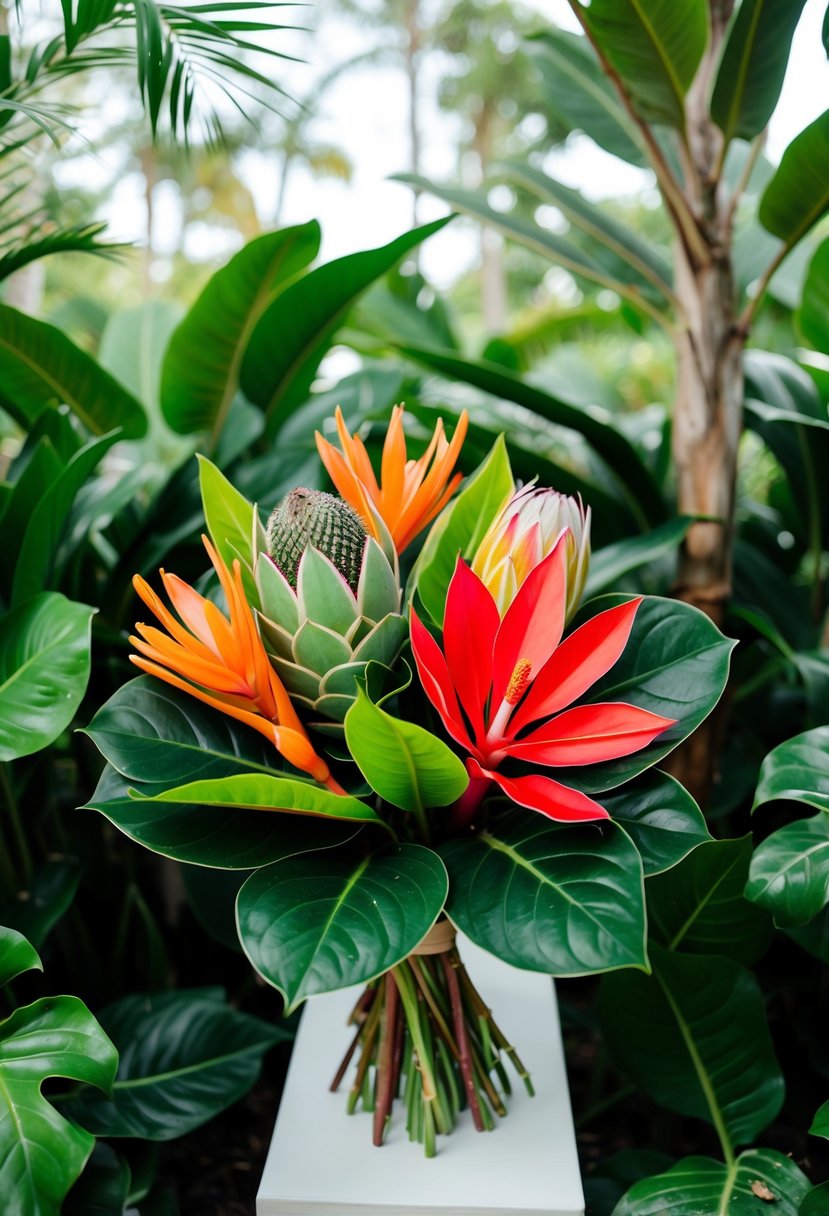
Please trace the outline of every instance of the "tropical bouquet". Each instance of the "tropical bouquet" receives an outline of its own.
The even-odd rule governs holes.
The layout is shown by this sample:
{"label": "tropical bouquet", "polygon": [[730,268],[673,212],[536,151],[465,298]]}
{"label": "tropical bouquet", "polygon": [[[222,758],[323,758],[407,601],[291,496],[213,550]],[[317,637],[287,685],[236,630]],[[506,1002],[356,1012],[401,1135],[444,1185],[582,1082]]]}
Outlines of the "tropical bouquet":
{"label": "tropical bouquet", "polygon": [[336,493],[298,486],[266,513],[247,501],[209,460],[199,458],[209,571],[196,587],[162,569],[157,590],[137,575],[133,585],[155,623],[136,623],[131,660],[143,672],[102,706],[87,731],[108,762],[89,804],[141,845],[191,865],[247,872],[235,902],[239,942],[256,971],[283,994],[287,1013],[311,996],[359,983],[367,986],[354,1007],[352,1040],[334,1083],[354,1067],[348,1105],[372,1109],[374,1142],[382,1143],[396,1098],[405,1104],[408,1132],[431,1154],[465,1108],[481,1131],[506,1112],[510,1064],[532,1093],[531,1078],[461,962],[456,929],[508,964],[562,977],[633,967],[648,971],[644,880],[669,869],[709,835],[693,799],[672,777],[652,769],[712,710],[726,683],[731,644],[701,612],[678,601],[626,593],[589,598],[622,574],[609,554],[590,571],[590,507],[538,484],[515,486],[503,437],[465,482],[456,470],[469,420],[461,414],[450,442],[439,419],[430,438],[395,407],[383,440],[379,471],[339,410],[316,444]]}

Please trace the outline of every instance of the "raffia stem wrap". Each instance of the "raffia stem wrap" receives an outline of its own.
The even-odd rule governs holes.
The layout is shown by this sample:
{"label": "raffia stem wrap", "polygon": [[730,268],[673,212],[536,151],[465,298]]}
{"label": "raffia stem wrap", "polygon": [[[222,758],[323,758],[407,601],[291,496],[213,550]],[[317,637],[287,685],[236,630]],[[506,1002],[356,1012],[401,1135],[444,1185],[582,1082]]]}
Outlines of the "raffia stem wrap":
{"label": "raffia stem wrap", "polygon": [[410,952],[410,956],[434,955],[448,952],[455,946],[456,929],[447,919],[439,919],[432,927],[421,941],[417,947]]}

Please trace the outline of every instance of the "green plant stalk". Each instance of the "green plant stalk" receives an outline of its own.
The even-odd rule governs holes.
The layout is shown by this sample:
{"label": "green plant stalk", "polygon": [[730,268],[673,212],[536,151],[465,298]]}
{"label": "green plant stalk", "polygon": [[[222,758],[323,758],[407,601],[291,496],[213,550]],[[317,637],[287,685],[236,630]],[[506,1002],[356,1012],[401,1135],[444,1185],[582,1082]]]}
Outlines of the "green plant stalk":
{"label": "green plant stalk", "polygon": [[23,870],[26,883],[30,882],[34,869],[33,860],[20,815],[20,810],[9,773],[7,763],[1,763],[0,768],[0,782],[12,825],[12,829]]}

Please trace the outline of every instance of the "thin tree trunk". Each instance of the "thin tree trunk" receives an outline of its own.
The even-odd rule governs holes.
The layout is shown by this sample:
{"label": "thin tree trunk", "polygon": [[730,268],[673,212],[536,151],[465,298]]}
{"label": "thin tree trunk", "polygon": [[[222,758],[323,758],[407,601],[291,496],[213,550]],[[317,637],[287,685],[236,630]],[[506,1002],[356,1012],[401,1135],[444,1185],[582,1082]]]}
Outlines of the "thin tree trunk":
{"label": "thin tree trunk", "polygon": [[[409,163],[409,171],[416,176],[420,173],[421,161],[421,140],[419,124],[419,81],[418,74],[421,37],[419,22],[419,0],[410,0],[406,13],[406,26],[407,38],[404,57],[408,88]],[[418,225],[420,193],[416,188],[413,193],[412,213],[413,227]]]}
{"label": "thin tree trunk", "polygon": [[[480,249],[481,265],[480,284],[482,313],[486,329],[489,334],[500,334],[506,329],[507,306],[507,289],[503,258],[503,240],[498,232],[483,224],[480,229]],[[475,184],[478,188],[483,186],[488,165],[491,159],[492,107],[485,99],[476,118],[473,140],[478,179]]]}
{"label": "thin tree trunk", "polygon": [[[675,256],[675,291],[683,311],[676,341],[678,365],[673,428],[673,449],[679,509],[682,513],[715,517],[712,521],[692,524],[681,552],[676,594],[722,624],[731,586],[737,453],[742,424],[743,376],[743,339],[738,330],[727,202],[713,177],[721,148],[722,135],[709,118],[707,99],[733,0],[711,0],[712,39],[687,98],[688,136],[692,162],[686,166],[686,187],[702,226],[709,255],[704,261],[691,255],[683,241],[677,240]],[[700,801],[707,802],[715,776],[721,717],[714,714],[673,758],[672,770]]]}

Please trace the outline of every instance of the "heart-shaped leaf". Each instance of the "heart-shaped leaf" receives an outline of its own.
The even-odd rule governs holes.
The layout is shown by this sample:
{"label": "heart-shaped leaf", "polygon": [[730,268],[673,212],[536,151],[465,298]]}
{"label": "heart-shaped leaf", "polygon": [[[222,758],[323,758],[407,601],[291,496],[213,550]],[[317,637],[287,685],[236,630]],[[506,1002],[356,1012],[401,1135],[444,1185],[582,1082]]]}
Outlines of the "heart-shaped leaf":
{"label": "heart-shaped leaf", "polygon": [[516,810],[497,825],[474,836],[447,841],[439,850],[451,878],[447,912],[458,927],[480,946],[514,966],[560,976],[588,974],[621,968],[646,966],[642,864],[636,848],[624,831],[610,823],[581,828],[562,828],[535,814]]}
{"label": "heart-shaped leaf", "polygon": [[232,1009],[216,992],[182,991],[125,997],[100,1012],[100,1021],[120,1052],[118,1072],[109,1097],[88,1093],[65,1104],[63,1109],[86,1128],[98,1136],[135,1137],[157,1141],[171,1140],[195,1129],[242,1097],[257,1079],[264,1054],[274,1044],[291,1037],[288,1030]]}
{"label": "heart-shaped leaf", "polygon": [[822,726],[791,738],[772,750],[763,761],[754,802],[755,808],[776,799],[784,799],[802,802],[824,811],[829,811],[829,726]]}
{"label": "heart-shaped leaf", "polygon": [[[654,765],[694,731],[714,708],[726,685],[733,642],[724,637],[708,617],[696,608],[675,600],[646,596],[638,609],[631,634],[621,658],[600,681],[592,687],[582,703],[626,702],[677,721],[676,725],[663,732],[652,744],[628,757],[584,768],[556,769],[555,778],[591,794],[612,789]],[[592,601],[579,616],[577,624],[594,613],[624,601],[630,597],[608,596]]]}
{"label": "heart-shaped leaf", "polygon": [[280,759],[263,736],[222,713],[208,708],[189,696],[152,677],[142,676],[123,685],[98,711],[86,731],[107,760],[124,776],[135,782],[170,786],[197,779],[205,780],[246,772],[272,775]]}
{"label": "heart-shaped leaf", "polygon": [[745,891],[747,898],[771,911],[777,924],[784,927],[804,925],[818,915],[829,901],[829,815],[821,813],[812,818],[791,823],[773,833],[759,845],[754,854]]}
{"label": "heart-shaped leaf", "polygon": [[638,849],[646,878],[669,869],[680,861],[695,847],[710,838],[704,818],[695,801],[679,782],[659,771],[651,771],[631,785],[602,798],[602,804],[612,818],[623,827]]}
{"label": "heart-shaped leaf", "polygon": [[829,1182],[825,1182],[808,1191],[798,1209],[798,1216],[825,1216],[829,1209]]}
{"label": "heart-shaped leaf", "polygon": [[722,954],[746,964],[756,962],[766,950],[771,939],[772,925],[768,914],[745,898],[744,891],[752,855],[751,835],[735,840],[711,840],[698,846],[675,868],[649,882],[646,889],[649,921],[657,940],[671,949],[696,954]]}
{"label": "heart-shaped leaf", "polygon": [[237,923],[242,947],[256,970],[283,993],[289,1012],[309,996],[366,981],[396,965],[421,941],[443,909],[448,885],[445,867],[437,854],[421,845],[403,844],[389,850],[368,855],[329,852],[290,858],[258,870],[241,888],[237,903]]}
{"label": "heart-shaped leaf", "polygon": [[709,1120],[715,1126],[725,1148],[752,1141],[774,1118],[782,1105],[784,1086],[769,1034],[762,993],[753,975],[730,958],[672,953],[652,943],[650,950],[653,972],[651,976],[632,971],[610,975],[601,982],[600,1013],[607,1042],[620,1067],[661,1104],[680,1113]]}
{"label": "heart-shaped leaf", "polygon": [[422,727],[393,717],[371,702],[364,689],[357,686],[357,698],[345,717],[345,736],[350,753],[368,783],[379,796],[393,805],[420,815],[425,807],[446,806],[455,801],[466,789],[469,779],[462,761],[440,740]]}
{"label": "heart-shaped leaf", "polygon": [[90,628],[95,609],[69,600],[55,592],[44,592],[5,614],[0,622],[0,761],[7,761],[36,752],[50,744],[71,721],[85,692],[90,670]]}
{"label": "heart-shaped leaf", "polygon": [[[5,1216],[58,1216],[63,1198],[80,1173],[92,1149],[95,1139],[59,1113],[40,1091],[47,1078],[58,1077],[90,1084],[109,1092],[117,1066],[117,1052],[83,1002],[72,996],[43,998],[16,1010],[0,1024],[0,1203]],[[37,955],[19,933],[0,926],[0,978],[5,983],[23,971],[40,965]]]}
{"label": "heart-shaped leaf", "polygon": [[[809,1189],[809,1181],[790,1158],[774,1150],[762,1148],[745,1152],[729,1165],[704,1157],[690,1157],[679,1162],[668,1171],[636,1183],[614,1210],[613,1216],[691,1216],[707,1213],[734,1216],[742,1213],[760,1216],[764,1210],[773,1211],[775,1216],[805,1216],[803,1207],[798,1207]],[[815,1209],[811,1216],[819,1216],[823,1209]]]}
{"label": "heart-shaped leaf", "polygon": [[809,1133],[813,1135],[829,1139],[829,1100],[819,1108],[809,1129]]}
{"label": "heart-shaped leaf", "polygon": [[[136,783],[124,779],[111,767],[107,766],[87,807],[103,814],[126,835],[145,847],[175,860],[219,869],[250,869],[297,853],[339,846],[355,835],[359,825],[348,822],[297,816],[265,814],[261,811],[219,806],[168,804],[162,808],[150,798],[139,799],[129,795]],[[144,793],[157,793],[157,787],[143,786]]]}

